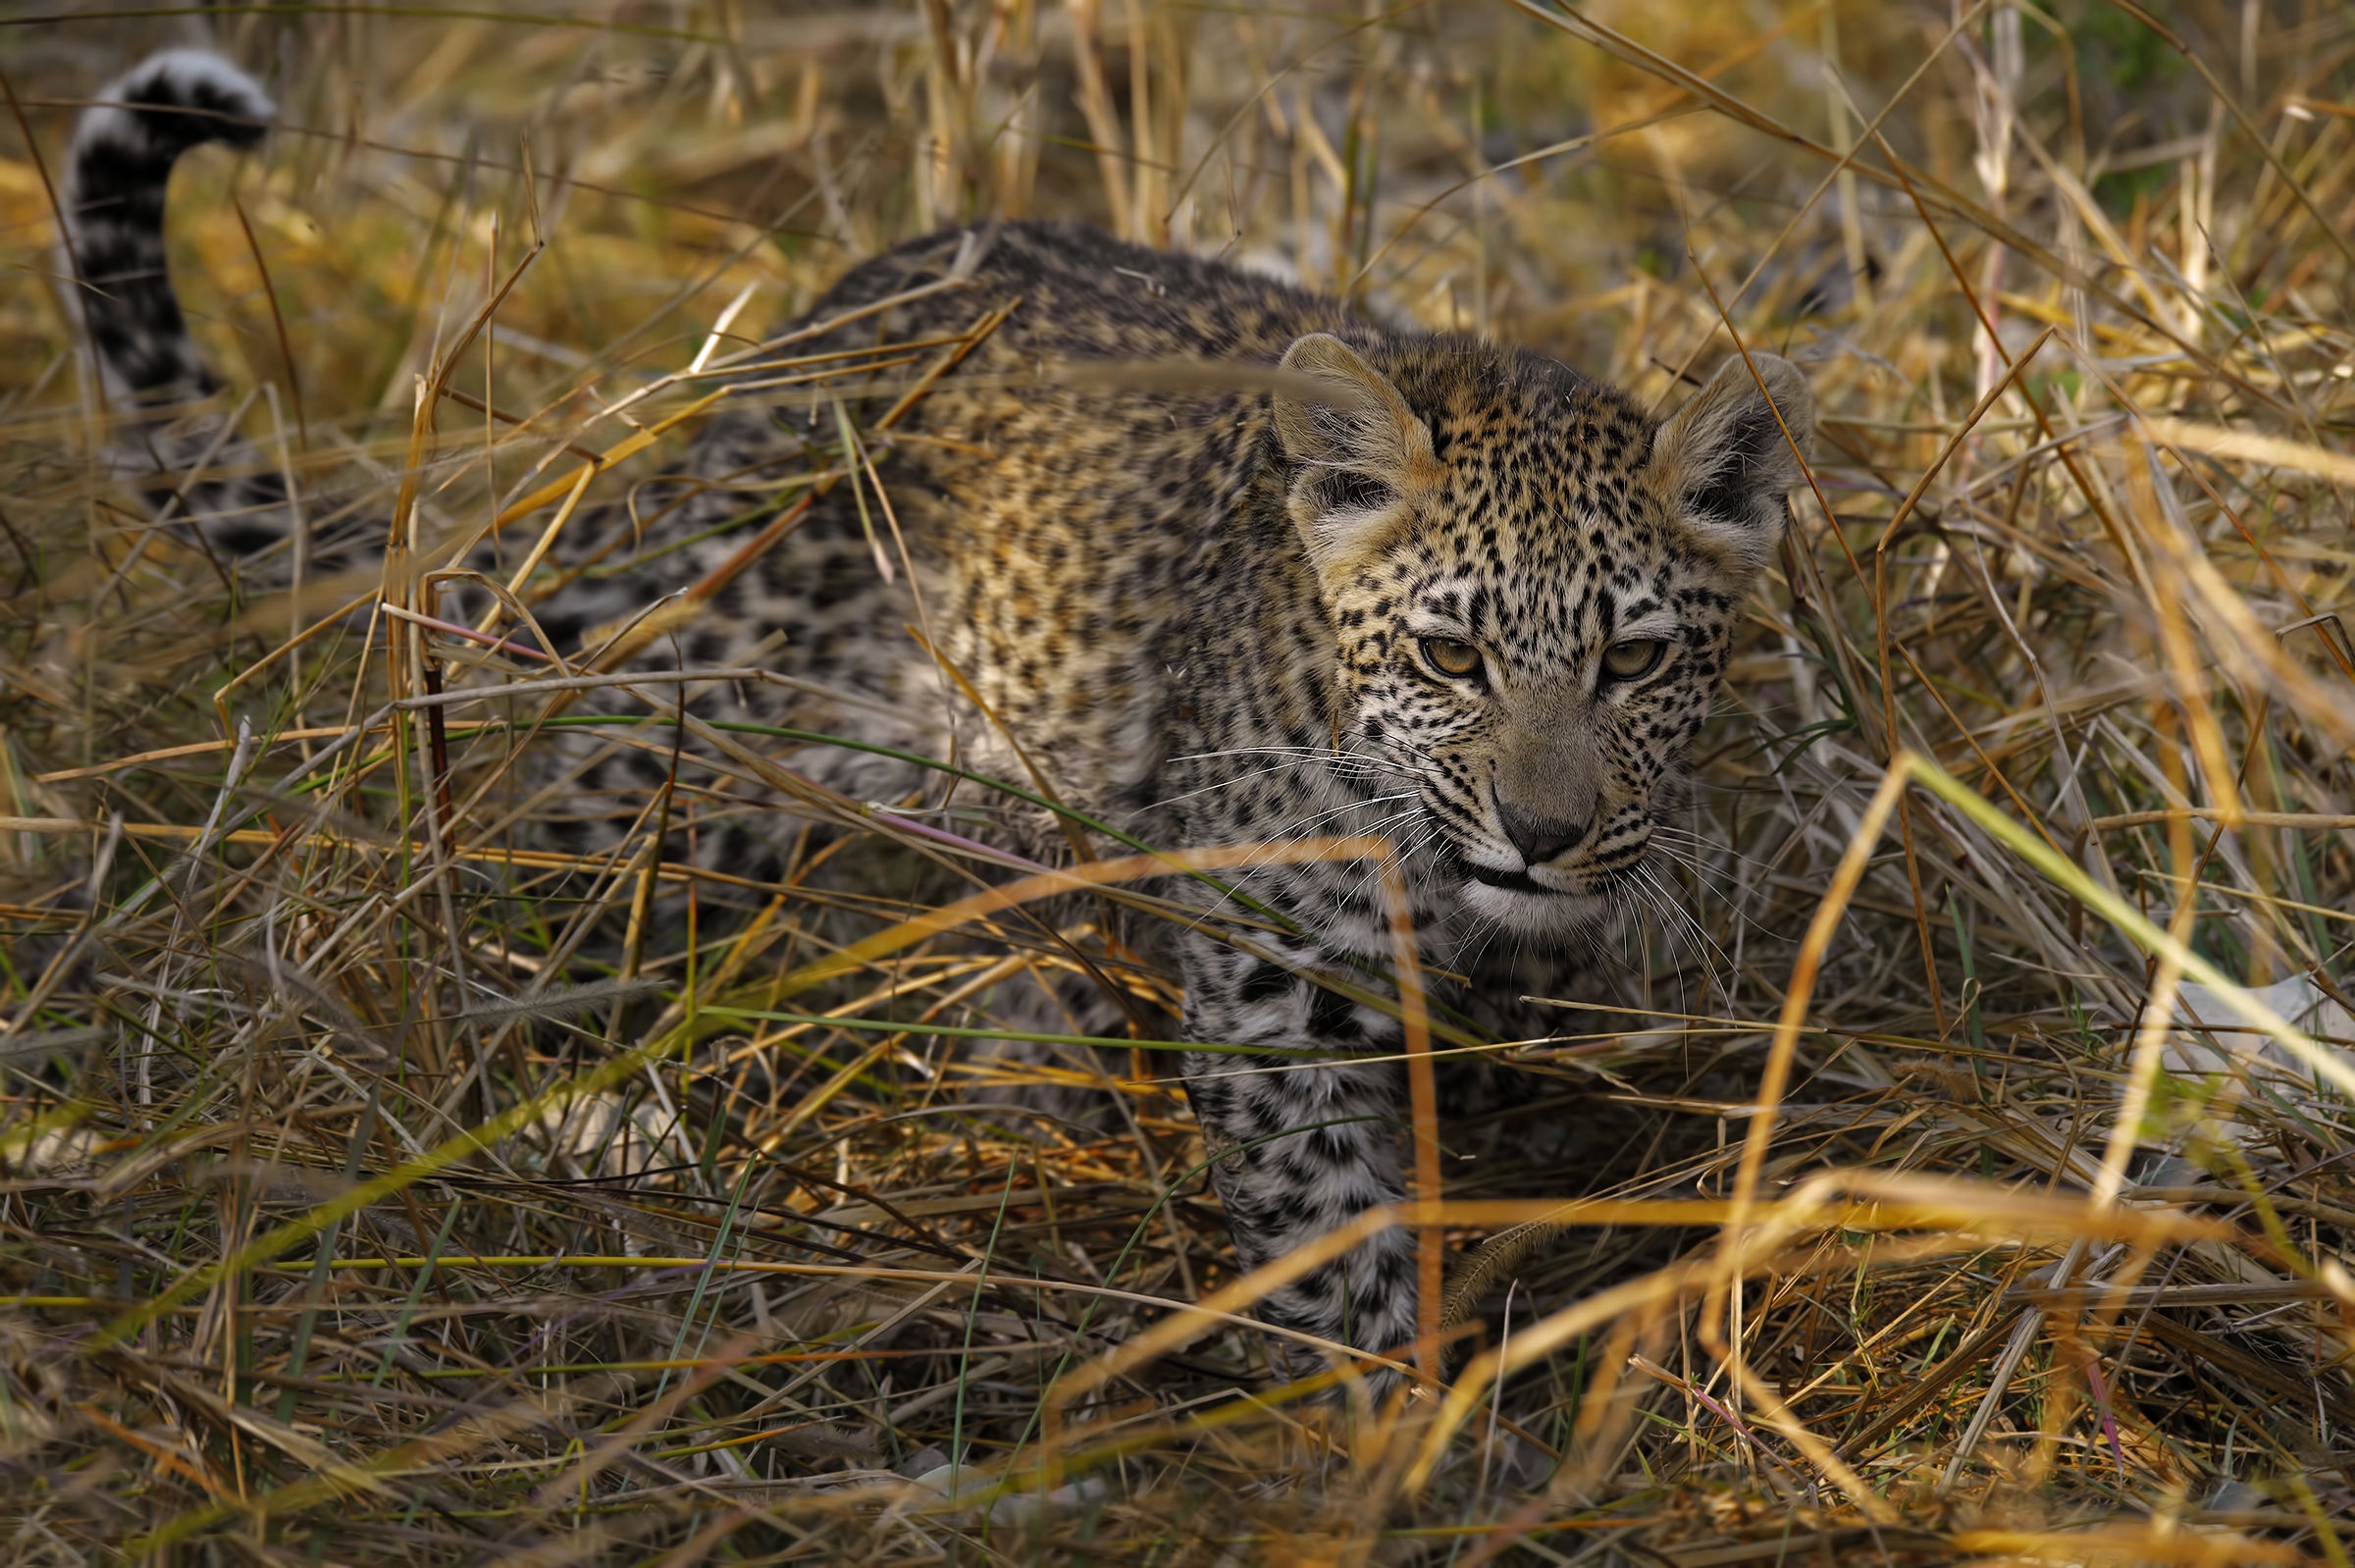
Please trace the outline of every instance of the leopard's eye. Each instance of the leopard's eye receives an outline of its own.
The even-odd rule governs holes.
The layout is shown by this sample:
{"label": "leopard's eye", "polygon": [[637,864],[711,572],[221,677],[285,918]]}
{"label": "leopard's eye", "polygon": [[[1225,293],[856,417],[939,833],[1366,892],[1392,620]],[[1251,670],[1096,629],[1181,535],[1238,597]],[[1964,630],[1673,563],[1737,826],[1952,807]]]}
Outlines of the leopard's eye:
{"label": "leopard's eye", "polygon": [[1667,642],[1656,639],[1631,639],[1611,646],[1604,653],[1601,661],[1604,674],[1613,681],[1624,682],[1635,680],[1649,674],[1659,665],[1667,651]]}
{"label": "leopard's eye", "polygon": [[1432,637],[1422,639],[1420,646],[1423,655],[1433,668],[1447,676],[1460,679],[1477,677],[1484,668],[1483,655],[1476,646],[1455,639]]}

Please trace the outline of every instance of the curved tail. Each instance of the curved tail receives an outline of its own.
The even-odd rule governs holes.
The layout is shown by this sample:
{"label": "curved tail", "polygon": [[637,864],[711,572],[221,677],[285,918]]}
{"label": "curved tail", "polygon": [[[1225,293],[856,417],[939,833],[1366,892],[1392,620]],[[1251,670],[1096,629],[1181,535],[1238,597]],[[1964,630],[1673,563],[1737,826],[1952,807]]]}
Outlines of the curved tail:
{"label": "curved tail", "polygon": [[99,91],[99,104],[82,113],[72,145],[65,199],[71,244],[84,318],[111,393],[144,404],[210,394],[219,385],[190,339],[170,280],[164,241],[165,197],[172,167],[184,150],[214,139],[248,146],[261,139],[276,110],[257,84],[218,56],[188,49],[157,53]]}
{"label": "curved tail", "polygon": [[[196,430],[161,430],[173,407],[209,396],[221,385],[190,337],[170,278],[164,235],[166,192],[172,168],[183,151],[212,140],[247,147],[261,140],[276,111],[261,87],[226,60],[204,51],[178,49],[154,54],[101,89],[76,127],[63,200],[75,291],[109,400],[135,413],[148,428],[142,444],[167,471],[196,462],[243,469],[258,455],[216,420]],[[207,538],[238,553],[267,544],[285,533],[283,484],[264,469],[240,480],[176,488],[181,500]]]}

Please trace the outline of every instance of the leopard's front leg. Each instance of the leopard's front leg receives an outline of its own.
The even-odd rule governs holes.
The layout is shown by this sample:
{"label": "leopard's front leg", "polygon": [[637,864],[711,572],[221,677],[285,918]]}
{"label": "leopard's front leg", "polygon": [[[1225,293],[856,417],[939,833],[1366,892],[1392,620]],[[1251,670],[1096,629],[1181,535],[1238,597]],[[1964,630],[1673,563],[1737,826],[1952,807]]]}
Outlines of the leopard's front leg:
{"label": "leopard's front leg", "polygon": [[[1287,1048],[1282,1056],[1199,1053],[1186,1057],[1188,1094],[1213,1163],[1212,1179],[1227,1212],[1241,1268],[1253,1270],[1345,1224],[1371,1207],[1403,1198],[1401,1088],[1397,1021],[1289,971],[1195,935],[1183,953],[1186,1038],[1211,1043]],[[1261,1318],[1372,1352],[1397,1352],[1415,1335],[1417,1280],[1413,1232],[1395,1226],[1259,1302]],[[1392,1056],[1389,1061],[1318,1060],[1311,1054]],[[1286,1358],[1300,1372],[1318,1363],[1294,1347]]]}

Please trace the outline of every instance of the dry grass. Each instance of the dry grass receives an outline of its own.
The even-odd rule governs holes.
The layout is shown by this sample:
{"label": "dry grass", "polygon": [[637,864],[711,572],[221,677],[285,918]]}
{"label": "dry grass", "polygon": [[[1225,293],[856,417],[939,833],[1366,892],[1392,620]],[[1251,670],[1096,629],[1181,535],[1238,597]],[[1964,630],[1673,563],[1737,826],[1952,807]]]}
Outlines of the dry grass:
{"label": "dry grass", "polygon": [[[884,8],[698,5],[524,16],[222,12],[225,43],[274,76],[288,125],[257,158],[195,157],[174,198],[183,286],[251,432],[312,500],[310,558],[238,572],[145,523],[99,471],[103,422],[49,273],[46,190],[79,95],[183,20],[0,26],[0,61],[33,141],[0,131],[0,197],[20,286],[0,294],[0,1506],[8,1559],[1289,1562],[2343,1562],[2355,1501],[2348,1044],[2355,885],[2355,651],[2348,638],[2355,21],[2337,7],[2183,2],[2158,26],[2126,7],[1922,6],[1227,6],[932,2]],[[1662,402],[1740,340],[1809,360],[1824,412],[1819,465],[1734,675],[1674,920],[1634,928],[1553,1043],[1518,1049],[1538,1114],[1591,1124],[1594,1163],[1565,1172],[1458,1161],[1440,1220],[1458,1246],[1535,1213],[1508,1194],[1590,1199],[1494,1285],[1451,1390],[1375,1409],[1268,1388],[1265,1339],[1231,1318],[1266,1281],[1233,1281],[1170,1057],[1140,1047],[1040,1068],[979,1061],[968,1034],[1040,1029],[1021,980],[1105,947],[1073,900],[943,930],[904,923],[994,875],[941,836],[815,796],[788,884],[748,886],[659,859],[732,797],[690,765],[609,863],[536,855],[510,761],[565,695],[437,706],[403,700],[546,676],[450,630],[426,566],[506,511],[510,569],[561,510],[580,460],[692,405],[696,355],[734,353],[861,254],[942,222],[981,213],[1087,215],[1147,239],[1274,260],[1425,321],[1542,346]],[[1116,1108],[1098,1124],[985,1110],[1024,1076]],[[691,418],[587,493],[600,501],[683,449]],[[741,734],[741,770],[791,787]]]}

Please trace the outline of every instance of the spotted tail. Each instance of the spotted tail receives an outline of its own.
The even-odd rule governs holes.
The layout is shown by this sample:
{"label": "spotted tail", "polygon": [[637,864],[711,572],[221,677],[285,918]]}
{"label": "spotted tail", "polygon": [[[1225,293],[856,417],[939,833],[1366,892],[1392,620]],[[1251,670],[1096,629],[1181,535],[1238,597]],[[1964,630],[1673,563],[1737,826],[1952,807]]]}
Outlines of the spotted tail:
{"label": "spotted tail", "polygon": [[[64,196],[76,295],[109,400],[132,418],[142,487],[171,494],[211,541],[236,554],[258,549],[287,532],[284,482],[240,437],[221,429],[220,416],[181,417],[221,387],[191,338],[172,285],[164,239],[166,193],[172,168],[183,151],[211,140],[250,147],[264,136],[276,109],[258,84],[217,55],[191,50],[158,52],[103,88],[78,123],[70,153]],[[243,477],[187,483],[178,471],[199,463]]]}

